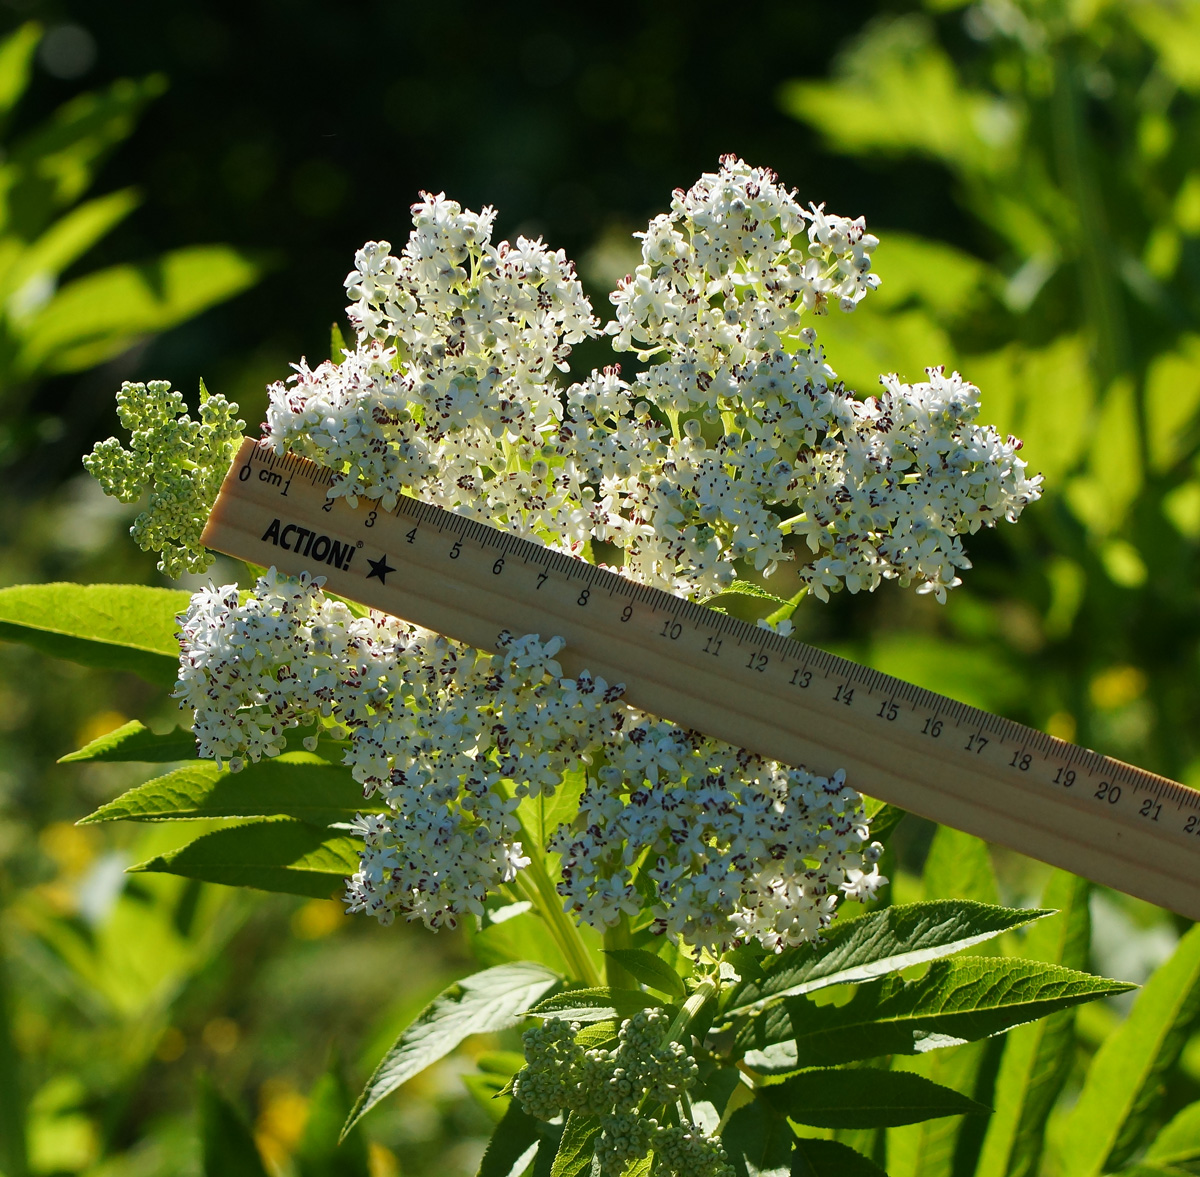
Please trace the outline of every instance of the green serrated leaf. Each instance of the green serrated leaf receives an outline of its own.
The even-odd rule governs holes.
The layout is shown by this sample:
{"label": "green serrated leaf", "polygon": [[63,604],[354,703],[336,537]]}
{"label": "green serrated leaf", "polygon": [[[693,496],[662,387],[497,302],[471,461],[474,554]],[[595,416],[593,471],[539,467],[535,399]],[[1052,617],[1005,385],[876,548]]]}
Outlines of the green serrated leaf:
{"label": "green serrated leaf", "polygon": [[465,1038],[473,1034],[497,1031],[514,1027],[546,993],[561,983],[562,977],[541,965],[527,961],[484,970],[453,984],[430,1003],[400,1035],[372,1074],[351,1112],[343,1132],[348,1131],[370,1109],[406,1081],[456,1048]]}
{"label": "green serrated leaf", "polygon": [[1136,1148],[1162,1097],[1163,1078],[1178,1058],[1189,1029],[1200,1008],[1200,926],[1195,926],[1182,938],[1172,957],[1151,975],[1128,1017],[1103,1043],[1091,1062],[1078,1100],[1069,1115],[1060,1140],[1059,1157],[1063,1177],[1091,1177],[1120,1167]]}
{"label": "green serrated leaf", "polygon": [[213,762],[196,762],[152,780],[102,806],[79,824],[121,820],[197,819],[231,817],[288,816],[318,827],[353,821],[357,813],[384,811],[386,807],[378,800],[364,801],[360,787],[346,767],[333,765],[313,754],[297,751],[248,765],[239,773],[221,772]]}
{"label": "green serrated leaf", "polygon": [[596,1049],[606,1049],[616,1045],[619,1033],[619,1022],[615,1019],[606,1019],[582,1025],[575,1037],[576,1043],[585,1050]]}
{"label": "green serrated leaf", "polygon": [[867,1157],[853,1148],[836,1141],[801,1137],[795,1141],[790,1177],[887,1177],[886,1173]]}
{"label": "green serrated leaf", "polygon": [[533,1159],[539,1144],[539,1122],[523,1111],[518,1101],[512,1100],[493,1132],[480,1163],[477,1177],[509,1177],[514,1173],[519,1176]]}
{"label": "green serrated leaf", "polygon": [[51,583],[0,588],[0,640],[25,643],[46,654],[98,668],[130,671],[158,685],[172,685],[178,676],[178,647],[175,615],[188,607],[189,593],[140,585]]}
{"label": "green serrated leaf", "polygon": [[237,1110],[216,1089],[206,1077],[200,1077],[200,1127],[203,1177],[267,1177],[263,1163],[249,1128]]}
{"label": "green serrated leaf", "polygon": [[[907,982],[894,975],[858,988],[851,1000],[841,1006],[818,1005],[807,997],[789,998],[738,1029],[735,1041],[746,1050],[748,1064],[779,1074],[798,1067],[829,1065],[890,1055],[909,1055],[984,1038],[1088,1000],[1127,991],[1134,986],[1041,962],[1001,958],[960,957],[933,961],[924,977]],[[768,1059],[759,1059],[759,1051],[772,1046]]]}
{"label": "green serrated leaf", "polygon": [[789,603],[752,582],[738,580],[733,582],[714,595],[704,600],[703,605],[710,606],[724,598],[736,596],[748,596],[766,600],[778,605],[785,605]]}
{"label": "green serrated leaf", "polygon": [[598,1117],[583,1116],[571,1111],[567,1118],[559,1145],[550,1169],[550,1177],[582,1177],[586,1173],[591,1173],[596,1142],[601,1132],[601,1126]]}
{"label": "green serrated leaf", "polygon": [[950,1116],[987,1113],[990,1109],[965,1095],[915,1074],[871,1068],[821,1069],[802,1072],[779,1084],[760,1088],[760,1095],[793,1121],[815,1127],[838,1128],[867,1128],[903,1125]]}
{"label": "green serrated leaf", "polygon": [[938,900],[889,907],[828,929],[821,944],[798,946],[764,962],[760,977],[736,985],[729,991],[722,1010],[725,1017],[757,1009],[784,997],[804,994],[830,985],[861,982],[965,950],[1012,929],[1052,914],[1043,909],[1011,909],[970,901]]}
{"label": "green serrated leaf", "polygon": [[[884,1147],[890,1177],[954,1177],[959,1173],[971,1177],[970,1155],[977,1150],[987,1123],[982,1117],[936,1119],[886,1129]],[[994,1038],[909,1057],[898,1057],[892,1060],[892,1068],[898,1072],[913,1074],[957,1091],[970,1093],[977,1102],[987,1105],[992,1095],[991,1089],[1003,1042],[1002,1038]]]}
{"label": "green serrated leaf", "polygon": [[[974,1177],[1033,1177],[1039,1170],[1047,1120],[1072,1066],[1074,1055],[1074,1010],[1065,1010],[1027,1026],[1016,1028],[1007,1035],[993,1096],[995,1111],[990,1119]],[[1085,967],[1089,956],[1090,922],[1088,903],[1090,883],[1066,872],[1055,871],[1042,897],[1045,905],[1060,908],[1058,914],[1031,927],[1022,947],[1023,956],[1075,968]]]}
{"label": "green serrated leaf", "polygon": [[90,742],[82,748],[59,758],[58,763],[66,763],[90,761],[163,763],[191,759],[196,753],[195,735],[187,729],[177,728],[162,734],[156,733],[137,720],[132,720]]}
{"label": "green serrated leaf", "polygon": [[565,990],[540,1003],[529,1012],[534,1017],[558,1017],[567,1021],[578,1021],[583,1023],[630,1018],[642,1009],[663,1007],[664,1003],[652,996],[635,990],[600,987]]}
{"label": "green serrated leaf", "polygon": [[686,988],[681,977],[669,964],[653,953],[642,949],[630,948],[605,949],[605,954],[612,957],[639,982],[671,997],[686,997]]}
{"label": "green serrated leaf", "polygon": [[178,849],[129,868],[131,872],[167,873],[216,883],[319,898],[330,898],[342,890],[343,881],[358,869],[360,841],[350,836],[336,835],[292,819],[255,821],[207,833]]}

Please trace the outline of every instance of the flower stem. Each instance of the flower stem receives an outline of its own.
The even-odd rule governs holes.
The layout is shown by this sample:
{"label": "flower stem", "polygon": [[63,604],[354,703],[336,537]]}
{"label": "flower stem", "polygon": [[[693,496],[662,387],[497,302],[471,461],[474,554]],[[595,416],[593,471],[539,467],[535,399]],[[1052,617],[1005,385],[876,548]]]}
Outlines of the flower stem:
{"label": "flower stem", "polygon": [[530,864],[518,874],[518,880],[534,908],[538,912],[576,979],[591,987],[601,987],[602,980],[575,923],[567,916],[546,870],[541,850],[533,840],[528,839]]}
{"label": "flower stem", "polygon": [[712,979],[704,979],[687,999],[670,1026],[667,1036],[667,1041],[680,1041],[693,1021],[704,1006],[717,993],[717,986]]}

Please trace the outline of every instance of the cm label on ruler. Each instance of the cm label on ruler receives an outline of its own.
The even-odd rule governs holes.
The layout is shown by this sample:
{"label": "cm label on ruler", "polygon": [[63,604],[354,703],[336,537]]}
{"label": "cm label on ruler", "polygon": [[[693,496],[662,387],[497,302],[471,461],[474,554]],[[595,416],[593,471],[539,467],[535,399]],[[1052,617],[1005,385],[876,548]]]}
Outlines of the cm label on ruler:
{"label": "cm label on ruler", "polygon": [[246,441],[231,469],[204,535],[207,546],[286,573],[323,575],[331,591],[489,651],[501,631],[561,636],[567,644],[559,659],[571,674],[585,668],[610,682],[624,682],[630,704],[788,764],[801,765],[824,775],[844,766],[852,783],[894,804],[1200,918],[1200,794],[1187,787],[795,641],[415,499],[402,498],[393,509],[325,497],[334,475],[310,462]]}

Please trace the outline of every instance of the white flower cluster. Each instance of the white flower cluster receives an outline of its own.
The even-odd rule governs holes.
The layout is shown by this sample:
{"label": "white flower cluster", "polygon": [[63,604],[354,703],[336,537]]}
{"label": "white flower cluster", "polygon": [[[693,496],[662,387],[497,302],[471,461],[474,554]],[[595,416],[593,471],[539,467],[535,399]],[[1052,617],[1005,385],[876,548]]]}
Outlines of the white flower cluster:
{"label": "white flower cluster", "polygon": [[522,534],[533,530],[561,497],[547,486],[545,476],[562,412],[555,372],[564,369],[573,344],[598,331],[591,307],[565,254],[544,248],[540,240],[490,243],[494,210],[473,213],[440,195],[426,197],[412,209],[414,229],[400,257],[392,256],[388,242],[369,242],[356,254],[356,268],[345,280],[359,343],[340,363],[325,362],[313,371],[302,361],[291,380],[271,386],[265,434],[281,453],[285,448],[314,458],[336,471],[330,496],[382,498],[389,510],[404,488],[441,506],[472,514]]}
{"label": "white flower cluster", "polygon": [[365,842],[361,868],[347,885],[351,910],[366,910],[386,923],[399,913],[432,927],[453,926],[463,913],[482,914],[484,896],[527,865],[514,812],[522,796],[552,793],[581,753],[602,743],[621,722],[620,691],[590,677],[565,678],[553,657],[562,641],[511,640],[492,657],[382,614],[358,617],[322,592],[320,578],[283,579],[272,568],[243,603],[235,585],[195,593],[180,625],[181,669],[175,696],[195,711],[194,728],[201,756],[229,761],[231,771],[284,750],[288,730],[324,722],[349,736],[344,760],[368,797],[379,794],[389,812],[359,816],[355,829]]}
{"label": "white flower cluster", "polygon": [[[804,315],[851,309],[879,282],[870,264],[877,241],[862,223],[800,205],[770,172],[727,156],[642,233],[642,263],[615,291],[614,345],[653,362],[628,382],[611,366],[561,392],[555,383],[573,345],[599,328],[569,261],[535,241],[492,244],[493,210],[474,213],[438,194],[413,206],[413,233],[397,257],[385,241],[365,245],[347,282],[356,347],[271,388],[266,437],[334,468],[333,496],[381,498],[386,508],[403,492],[583,555],[594,540],[620,548],[624,576],[692,597],[721,592],[748,565],[767,575],[808,546],[794,584],[817,595],[874,589],[886,578],[944,598],[968,563],[960,536],[1017,516],[1041,491],[1017,454],[1021,443],[978,423],[979,390],[937,367],[915,386],[884,375],[880,394],[861,399],[839,383]],[[200,752],[237,763],[279,752],[287,728],[320,720],[349,732],[346,764],[389,811],[359,820],[364,859],[347,893],[352,906],[387,920],[397,913],[438,926],[480,909],[486,889],[513,878],[526,862],[515,809],[523,795],[554,792],[571,764],[591,766],[578,817],[551,839],[565,872],[558,891],[579,920],[609,928],[651,894],[657,929],[695,948],[719,951],[752,938],[776,950],[814,938],[833,916],[839,896],[869,900],[881,882],[859,798],[838,773],[827,779],[783,767],[626,709],[604,682],[562,678],[555,642],[523,637],[490,658],[383,617],[356,618],[306,579],[295,585],[270,575],[243,605],[231,589],[199,594],[184,621],[180,698],[195,709]]]}
{"label": "white flower cluster", "polygon": [[592,766],[576,821],[555,831],[549,847],[564,855],[560,894],[579,919],[603,930],[640,906],[631,868],[648,851],[646,877],[655,890],[657,929],[695,949],[719,951],[753,937],[774,951],[813,938],[832,919],[839,890],[850,898],[869,899],[881,882],[858,796],[838,777],[828,781],[774,765],[722,743],[628,711],[619,689],[587,674],[565,678],[556,660],[560,639],[508,638],[500,653],[490,656],[382,614],[358,617],[323,593],[320,578],[284,579],[271,570],[243,602],[235,585],[200,591],[180,621],[181,667],[176,697],[193,711],[200,755],[228,762],[231,771],[284,750],[288,730],[324,723],[349,737],[344,761],[368,796],[379,795],[388,812],[360,815],[354,826],[364,842],[361,866],[346,890],[349,905],[389,923],[397,913],[439,928],[467,913],[482,914],[484,896],[527,865],[516,810],[522,797],[553,794],[572,766]]}
{"label": "white flower cluster", "polygon": [[868,843],[869,833],[859,794],[846,785],[843,772],[826,779],[780,765],[661,720],[643,717],[611,745],[584,793],[576,820],[555,832],[549,847],[562,856],[562,892],[579,919],[598,927],[613,926],[622,914],[638,913],[643,903],[635,875],[639,862],[642,881],[653,889],[655,929],[673,939],[717,954],[752,938],[775,952],[816,938],[834,917],[839,894],[866,902],[886,880],[878,871],[879,843]]}
{"label": "white flower cluster", "polygon": [[[526,1066],[514,1076],[513,1093],[527,1114],[548,1121],[564,1113],[599,1117],[601,1129],[594,1152],[602,1175],[614,1177],[626,1171],[630,1164],[653,1153],[656,1173],[669,1177],[732,1177],[733,1171],[718,1138],[709,1136],[698,1126],[673,1112],[679,1123],[660,1124],[665,1109],[678,1103],[696,1083],[700,1069],[681,1043],[667,1040],[671,1018],[663,1011],[648,1008],[621,1023],[616,1048],[584,1048],[577,1040],[582,1026],[552,1017],[523,1035]],[[659,1107],[658,1116],[650,1115],[647,1104]]]}
{"label": "white flower cluster", "polygon": [[236,418],[239,406],[218,395],[211,395],[201,381],[199,420],[191,420],[181,394],[171,389],[168,381],[153,381],[147,384],[125,382],[116,396],[120,423],[131,434],[129,450],[114,437],[98,443],[84,461],[85,468],[99,481],[105,493],[131,504],[149,492],[147,508],[137,516],[129,532],[143,550],[160,552],[159,570],[176,579],[185,572],[203,572],[213,559],[200,543],[200,537],[246,424]]}
{"label": "white flower cluster", "polygon": [[[726,156],[721,169],[674,198],[671,214],[657,217],[643,237],[643,265],[614,292],[616,346],[661,358],[628,386],[610,369],[568,390],[567,449],[601,490],[600,504],[609,517],[594,521],[594,535],[625,548],[625,572],[635,579],[689,595],[719,592],[735,578],[737,561],[746,561],[767,575],[792,556],[784,537],[802,534],[816,559],[799,568],[798,581],[824,600],[833,589],[873,590],[886,578],[944,597],[968,563],[958,536],[1005,518],[1012,522],[1040,491],[1040,478],[1026,479],[1017,441],[978,424],[979,391],[957,375],[930,368],[928,382],[911,386],[885,375],[882,396],[860,400],[836,380],[811,327],[800,327],[802,311],[822,313],[833,295],[847,312],[879,281],[870,270],[870,254],[877,242],[862,223],[801,207],[771,173]],[[671,432],[654,427],[650,407],[675,422]]]}
{"label": "white flower cluster", "polygon": [[784,339],[798,329],[802,310],[825,313],[832,298],[848,312],[880,281],[871,271],[871,255],[879,240],[865,231],[865,221],[826,214],[823,205],[805,210],[769,169],[752,168],[733,155],[722,157],[720,172],[705,174],[689,191],[676,190],[670,213],[657,216],[641,235],[643,263],[610,296],[618,314],[613,329],[619,350],[632,350],[637,343],[643,359],[661,351],[690,357],[694,366],[689,383],[675,389],[678,410],[686,410],[689,392],[696,388],[702,400],[735,393],[733,368],[781,347]]}

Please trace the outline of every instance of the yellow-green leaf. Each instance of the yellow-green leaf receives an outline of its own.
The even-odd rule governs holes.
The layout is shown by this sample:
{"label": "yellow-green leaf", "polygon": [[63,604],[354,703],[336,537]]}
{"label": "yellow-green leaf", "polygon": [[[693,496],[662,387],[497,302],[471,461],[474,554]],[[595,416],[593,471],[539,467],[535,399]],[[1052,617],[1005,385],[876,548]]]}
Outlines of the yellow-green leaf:
{"label": "yellow-green leaf", "polygon": [[0,640],[26,643],[46,654],[100,668],[131,671],[153,683],[172,684],[178,675],[178,647],[175,616],[188,606],[189,593],[138,585],[110,584],[84,585],[61,582],[48,584],[16,586],[0,590]]}

